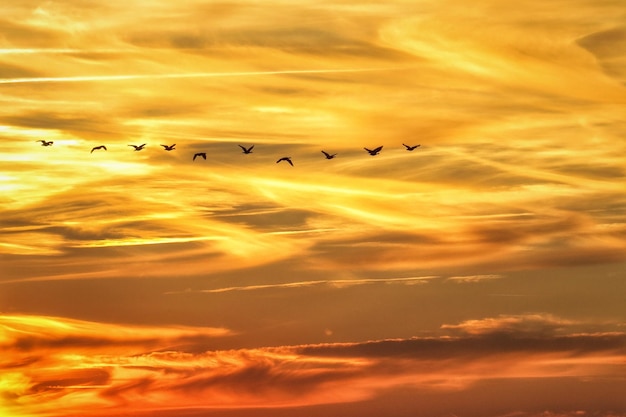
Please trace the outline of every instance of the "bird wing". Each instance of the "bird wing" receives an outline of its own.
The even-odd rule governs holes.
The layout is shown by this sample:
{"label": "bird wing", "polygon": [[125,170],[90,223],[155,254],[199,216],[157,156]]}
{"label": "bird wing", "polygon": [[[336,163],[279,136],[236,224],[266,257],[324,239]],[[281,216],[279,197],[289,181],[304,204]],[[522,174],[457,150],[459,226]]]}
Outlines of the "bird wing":
{"label": "bird wing", "polygon": [[380,146],[376,148],[372,151],[376,152],[380,152],[382,150],[383,146]]}
{"label": "bird wing", "polygon": [[286,158],[286,161],[292,166],[294,165],[290,158]]}
{"label": "bird wing", "polygon": [[322,150],[321,152],[322,152],[327,158],[331,156],[326,152]]}

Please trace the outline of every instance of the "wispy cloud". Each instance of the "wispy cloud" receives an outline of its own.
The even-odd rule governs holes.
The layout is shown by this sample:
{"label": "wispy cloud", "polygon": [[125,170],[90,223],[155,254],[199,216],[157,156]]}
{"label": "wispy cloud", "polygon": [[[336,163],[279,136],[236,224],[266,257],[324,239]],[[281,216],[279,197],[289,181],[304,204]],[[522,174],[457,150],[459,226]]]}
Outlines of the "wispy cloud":
{"label": "wispy cloud", "polygon": [[400,67],[392,68],[349,68],[327,69],[284,70],[266,71],[220,72],[212,73],[208,72],[204,73],[185,73],[163,74],[138,74],[116,75],[77,76],[69,77],[40,77],[0,79],[0,84],[44,83],[92,82],[115,81],[149,80],[172,79],[199,78],[222,77],[232,77],[274,75],[303,74],[353,73],[364,72],[387,71],[395,71],[409,69],[406,67]]}
{"label": "wispy cloud", "polygon": [[[623,309],[620,291],[626,254],[625,137],[624,9],[623,0],[527,0],[511,6],[488,0],[341,2],[331,0],[210,2],[197,0],[51,1],[4,1],[0,7],[0,310],[13,313],[0,321],[0,415],[116,416],[263,415],[368,417],[374,415],[496,417],[505,413],[606,415],[608,410],[623,410]],[[362,148],[379,146],[383,152],[372,157]],[[294,166],[275,163],[283,156],[291,156]],[[242,154],[238,145],[255,146],[252,154]],[[138,153],[127,145],[143,143],[147,148]],[[89,153],[94,146],[105,144],[109,151]],[[195,152],[206,152],[207,160],[192,160]],[[410,153],[402,144],[422,145]],[[321,150],[338,154],[330,161]]]}
{"label": "wispy cloud", "polygon": [[449,277],[445,280],[457,283],[476,283],[485,281],[489,281],[503,278],[503,276],[496,274],[490,274],[486,275],[479,275],[459,276],[455,276]]}
{"label": "wispy cloud", "polygon": [[451,325],[442,325],[441,329],[457,331],[465,334],[474,335],[502,333],[514,335],[537,334],[553,334],[559,330],[563,330],[577,323],[571,320],[567,320],[548,314],[526,314],[522,315],[502,315],[498,317],[473,320],[468,320],[459,324]]}
{"label": "wispy cloud", "polygon": [[437,278],[436,276],[424,276],[420,277],[383,278],[377,279],[347,279],[325,280],[318,280],[282,283],[227,287],[222,288],[199,290],[191,290],[172,292],[166,294],[173,294],[193,292],[206,293],[219,293],[235,291],[248,291],[268,289],[283,289],[300,288],[323,285],[338,288],[342,288],[370,284],[393,284],[412,285],[423,284],[432,279]]}

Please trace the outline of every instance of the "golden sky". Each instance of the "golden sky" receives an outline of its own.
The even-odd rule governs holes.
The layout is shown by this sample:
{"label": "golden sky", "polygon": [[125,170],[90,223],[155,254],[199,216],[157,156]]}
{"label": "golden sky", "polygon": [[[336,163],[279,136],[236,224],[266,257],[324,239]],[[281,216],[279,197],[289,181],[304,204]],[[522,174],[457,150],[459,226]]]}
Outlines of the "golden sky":
{"label": "golden sky", "polygon": [[[521,0],[512,4],[489,0],[294,1],[118,0],[21,0],[0,7],[0,414],[19,417],[118,416],[417,416],[626,416],[626,130],[626,8],[622,0]],[[364,150],[383,147],[374,157]],[[276,160],[290,156],[294,166]],[[326,160],[321,150],[337,156]]]}

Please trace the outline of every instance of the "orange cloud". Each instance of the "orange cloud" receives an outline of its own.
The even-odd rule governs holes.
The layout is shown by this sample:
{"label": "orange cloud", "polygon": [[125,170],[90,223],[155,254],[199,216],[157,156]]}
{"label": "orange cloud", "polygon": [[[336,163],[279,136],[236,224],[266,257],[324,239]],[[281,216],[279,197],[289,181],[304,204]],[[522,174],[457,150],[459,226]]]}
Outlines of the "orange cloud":
{"label": "orange cloud", "polygon": [[[367,401],[377,397],[381,391],[396,386],[438,392],[463,392],[488,379],[539,378],[548,382],[551,378],[618,378],[623,367],[624,333],[567,335],[561,336],[550,335],[533,323],[569,322],[552,317],[536,316],[483,320],[481,330],[467,330],[467,336],[402,339],[361,342],[196,352],[172,349],[176,344],[202,345],[212,338],[229,334],[223,329],[121,326],[45,317],[2,316],[2,347],[8,354],[0,367],[9,375],[3,388],[4,408],[21,407],[28,412],[57,416],[77,414],[90,415],[119,415],[131,411],[202,409],[247,409],[251,407],[278,408]],[[522,321],[532,324],[518,333],[511,332]],[[463,328],[479,328],[475,323],[464,323]],[[498,332],[503,326],[512,333]],[[455,330],[456,326],[443,326]]]}

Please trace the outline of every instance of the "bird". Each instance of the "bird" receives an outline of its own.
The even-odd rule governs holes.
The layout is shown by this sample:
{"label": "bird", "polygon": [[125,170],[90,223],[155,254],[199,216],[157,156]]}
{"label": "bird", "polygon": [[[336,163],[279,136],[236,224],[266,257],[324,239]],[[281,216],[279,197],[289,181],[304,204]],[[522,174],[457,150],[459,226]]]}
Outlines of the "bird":
{"label": "bird", "polygon": [[330,154],[322,150],[321,152],[325,155],[326,159],[332,159],[338,154],[334,153],[336,154]]}
{"label": "bird", "polygon": [[286,161],[292,166],[293,166],[293,162],[291,161],[291,157],[283,157],[281,158],[275,162],[278,163],[282,161]]}
{"label": "bird", "polygon": [[243,150],[241,151],[245,154],[248,154],[252,153],[252,149],[254,148],[254,145],[250,146],[249,148],[245,148],[245,147],[241,145],[237,145]]}
{"label": "bird", "polygon": [[141,145],[127,145],[135,148],[133,149],[136,151],[140,151],[144,149],[145,144],[146,145],[145,143]]}
{"label": "bird", "polygon": [[407,145],[403,143],[403,146],[405,146],[407,151],[412,151],[417,148],[421,146],[420,144],[412,146]]}
{"label": "bird", "polygon": [[380,146],[376,148],[372,150],[371,150],[367,148],[363,148],[372,156],[374,156],[376,155],[382,150],[383,146]]}
{"label": "bird", "polygon": [[90,153],[93,153],[93,151],[101,149],[107,150],[106,146],[102,145],[98,146],[97,146],[93,148],[92,149]]}
{"label": "bird", "polygon": [[38,140],[37,142],[41,142],[42,145],[40,146],[46,146],[44,147],[51,146],[53,143],[53,141]]}
{"label": "bird", "polygon": [[194,162],[196,158],[197,157],[202,157],[205,161],[206,159],[206,153],[204,152],[198,152],[200,153],[195,153],[193,157]]}
{"label": "bird", "polygon": [[174,145],[159,145],[165,148],[163,149],[166,151],[176,150],[175,149],[176,144],[172,144]]}

